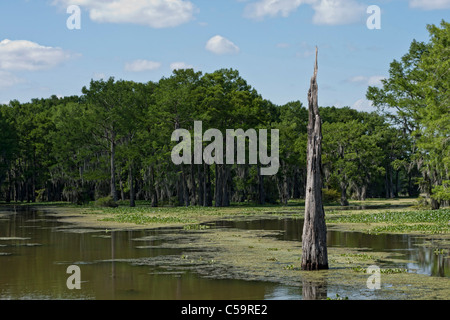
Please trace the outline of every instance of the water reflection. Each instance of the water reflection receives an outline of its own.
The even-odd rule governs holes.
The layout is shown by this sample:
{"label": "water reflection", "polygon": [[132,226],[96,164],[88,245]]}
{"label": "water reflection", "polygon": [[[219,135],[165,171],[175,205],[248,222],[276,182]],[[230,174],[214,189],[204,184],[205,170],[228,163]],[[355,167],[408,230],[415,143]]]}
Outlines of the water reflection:
{"label": "water reflection", "polygon": [[[399,252],[399,259],[406,261],[395,267],[402,268],[406,268],[410,271],[433,276],[450,277],[450,259],[446,259],[444,254],[436,254],[435,250],[440,249],[439,244],[423,245],[426,239],[422,237],[405,234],[370,234],[359,232],[346,232],[329,230],[327,233],[327,243],[329,247],[343,247],[365,249],[369,251],[384,252]],[[219,227],[235,228],[249,230],[263,230],[280,231],[276,237],[277,239],[289,241],[301,241],[303,226],[303,219],[293,218],[275,218],[271,219],[236,221],[220,221],[213,224]]]}
{"label": "water reflection", "polygon": [[[182,268],[175,269],[161,268],[160,262],[164,257],[179,256],[187,249],[179,246],[193,240],[178,230],[171,229],[151,230],[116,231],[108,232],[91,229],[66,228],[65,224],[58,222],[54,215],[32,210],[26,210],[22,212],[0,212],[0,299],[164,299],[207,299],[218,300],[239,299],[243,300],[266,299],[325,299],[330,295],[342,292],[342,288],[330,287],[325,279],[310,279],[303,276],[301,287],[294,287],[265,282],[234,280],[222,280],[202,278]],[[338,246],[380,251],[398,252],[403,261],[394,267],[407,268],[412,272],[444,277],[449,277],[449,260],[442,254],[435,254],[434,249],[439,248],[439,243],[423,246],[424,238],[405,235],[371,235],[355,232],[328,231],[328,246]],[[280,231],[275,235],[278,239],[293,241],[301,241],[302,220],[290,218],[274,218],[261,220],[243,221],[220,221],[213,225],[218,227],[235,228],[251,230],[265,230]],[[78,264],[81,268],[82,291],[68,290],[66,286],[67,275],[66,270],[70,264]],[[129,261],[158,258],[157,263],[140,265]],[[354,293],[349,291],[346,296],[355,297]],[[179,244],[172,248],[171,243]]]}
{"label": "water reflection", "polygon": [[325,280],[318,281],[316,280],[310,280],[306,278],[308,277],[303,277],[302,280],[302,296],[303,300],[322,300],[327,299],[327,281]]}
{"label": "water reflection", "polygon": [[[183,250],[178,248],[157,248],[161,244],[185,240],[178,230],[141,230],[108,232],[91,229],[68,229],[52,215],[32,210],[2,213],[0,223],[0,253],[5,253],[0,256],[0,299],[134,299],[164,300],[181,299],[208,299],[219,300],[240,299],[244,300],[263,299],[273,291],[277,284],[232,280],[218,280],[201,278],[191,272],[180,270],[173,272],[154,266],[134,264],[130,262],[167,256],[180,256]],[[66,286],[67,275],[66,270],[71,263],[81,267],[81,290],[69,290]],[[173,234],[172,238],[168,238],[166,234]]]}

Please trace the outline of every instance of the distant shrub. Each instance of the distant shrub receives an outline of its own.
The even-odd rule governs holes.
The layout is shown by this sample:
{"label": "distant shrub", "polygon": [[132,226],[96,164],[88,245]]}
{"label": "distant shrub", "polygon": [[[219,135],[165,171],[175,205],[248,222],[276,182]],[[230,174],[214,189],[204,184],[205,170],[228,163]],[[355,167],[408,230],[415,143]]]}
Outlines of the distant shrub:
{"label": "distant shrub", "polygon": [[419,196],[416,201],[414,205],[411,207],[418,209],[430,209],[431,207],[431,206],[426,197],[423,196]]}
{"label": "distant shrub", "polygon": [[79,186],[72,186],[68,185],[70,186],[65,186],[62,192],[63,197],[68,201],[79,205],[85,204],[89,202],[89,192],[81,187]]}
{"label": "distant shrub", "polygon": [[42,202],[46,200],[46,189],[40,189],[35,191],[36,193],[36,201],[38,202]]}
{"label": "distant shrub", "polygon": [[323,201],[326,203],[330,203],[339,202],[341,197],[340,192],[334,189],[322,189],[322,193]]}
{"label": "distant shrub", "polygon": [[107,196],[107,197],[100,198],[95,201],[95,205],[99,207],[111,207],[113,208],[118,207],[118,204],[113,200],[111,196]]}

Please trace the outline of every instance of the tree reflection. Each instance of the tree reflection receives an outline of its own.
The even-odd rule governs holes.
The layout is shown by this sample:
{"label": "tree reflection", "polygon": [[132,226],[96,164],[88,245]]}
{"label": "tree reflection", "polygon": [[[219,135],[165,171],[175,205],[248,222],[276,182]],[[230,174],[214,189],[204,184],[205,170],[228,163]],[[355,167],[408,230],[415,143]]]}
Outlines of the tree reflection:
{"label": "tree reflection", "polygon": [[327,298],[327,283],[326,279],[314,279],[314,280],[303,277],[302,282],[302,296],[303,300],[326,300]]}

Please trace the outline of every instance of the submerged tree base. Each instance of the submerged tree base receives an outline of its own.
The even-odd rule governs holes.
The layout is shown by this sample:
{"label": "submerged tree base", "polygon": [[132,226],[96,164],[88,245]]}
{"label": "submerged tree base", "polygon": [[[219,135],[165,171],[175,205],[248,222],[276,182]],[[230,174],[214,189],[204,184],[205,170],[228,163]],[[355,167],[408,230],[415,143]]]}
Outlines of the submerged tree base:
{"label": "submerged tree base", "polygon": [[328,263],[326,264],[321,264],[309,262],[304,263],[306,264],[302,264],[301,269],[305,271],[312,271],[325,270],[329,269],[329,267]]}

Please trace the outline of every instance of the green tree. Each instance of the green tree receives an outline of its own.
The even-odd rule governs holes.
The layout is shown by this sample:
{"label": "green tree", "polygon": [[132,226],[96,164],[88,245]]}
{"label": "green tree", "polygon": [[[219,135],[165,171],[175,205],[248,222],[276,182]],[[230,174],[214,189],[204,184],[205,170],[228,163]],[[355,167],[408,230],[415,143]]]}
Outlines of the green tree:
{"label": "green tree", "polygon": [[[390,65],[389,78],[382,81],[382,88],[370,87],[367,92],[367,97],[377,107],[381,110],[385,110],[395,124],[401,125],[406,134],[411,134],[414,139],[411,152],[414,154],[413,158],[423,176],[421,180],[422,188],[432,200],[432,208],[439,208],[440,201],[433,199],[433,186],[438,186],[449,178],[450,154],[449,142],[450,122],[449,84],[450,80],[449,70],[450,62],[450,24],[442,20],[440,28],[434,25],[427,26],[431,40],[427,43],[413,41],[407,54],[402,57],[401,61],[394,60]],[[394,109],[395,113],[390,113],[388,109]]]}
{"label": "green tree", "polygon": [[127,121],[130,118],[126,116],[132,113],[133,99],[133,88],[128,81],[121,80],[116,81],[111,76],[107,81],[101,80],[91,80],[89,89],[85,87],[81,89],[85,97],[87,106],[86,117],[86,124],[90,131],[95,142],[102,146],[105,151],[109,152],[110,160],[110,194],[113,200],[117,202],[116,177],[116,149],[118,144],[122,143],[128,133],[126,129]]}

